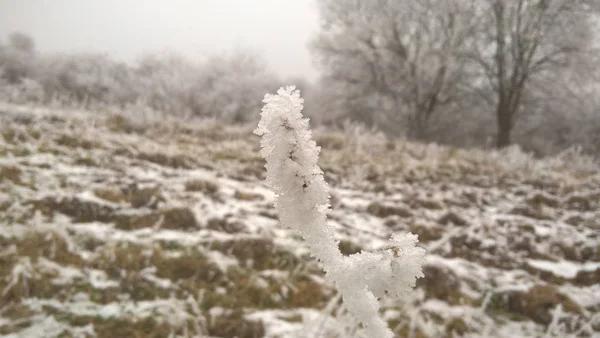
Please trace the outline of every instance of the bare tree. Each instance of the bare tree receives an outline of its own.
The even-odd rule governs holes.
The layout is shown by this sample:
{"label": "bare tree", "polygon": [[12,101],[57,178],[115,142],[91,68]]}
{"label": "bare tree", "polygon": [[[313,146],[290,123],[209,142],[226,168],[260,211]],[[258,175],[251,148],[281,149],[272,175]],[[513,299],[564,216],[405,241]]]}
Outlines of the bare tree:
{"label": "bare tree", "polygon": [[29,54],[33,54],[35,51],[35,43],[32,37],[24,33],[20,32],[14,32],[9,35],[8,39],[9,41],[9,45],[16,50]]}
{"label": "bare tree", "polygon": [[511,142],[511,132],[517,120],[518,113],[523,110],[527,89],[548,81],[556,71],[570,67],[575,63],[587,60],[586,55],[591,52],[588,47],[593,34],[590,21],[590,15],[598,6],[595,1],[575,0],[494,0],[480,2],[481,6],[471,15],[478,18],[479,26],[478,32],[471,42],[466,54],[480,72],[481,77],[487,81],[475,81],[474,89],[479,92],[488,104],[495,106],[495,114],[497,125],[497,135],[496,144],[498,148],[507,147]]}
{"label": "bare tree", "polygon": [[465,62],[459,57],[460,51],[472,33],[473,26],[460,14],[474,6],[474,1],[448,0],[397,1],[391,0],[362,1],[358,0],[320,0],[319,7],[322,18],[322,31],[314,43],[314,49],[323,68],[325,77],[342,84],[351,108],[371,106],[374,111],[385,113],[381,117],[365,116],[364,121],[376,119],[378,124],[391,125],[404,124],[408,129],[408,135],[418,139],[426,139],[429,122],[435,114],[443,110],[450,111],[460,99],[461,83],[465,82]]}
{"label": "bare tree", "polygon": [[0,66],[2,78],[11,84],[17,84],[21,82],[21,80],[27,77],[31,77],[34,71],[33,67],[35,50],[35,44],[32,38],[24,33],[14,32],[9,35],[8,40],[8,44],[0,49]]}
{"label": "bare tree", "polygon": [[261,103],[265,93],[275,90],[279,83],[277,76],[268,69],[267,62],[261,54],[248,50],[237,50],[232,53],[211,58],[202,65],[202,71],[198,80],[193,87],[193,108],[195,115],[219,117],[230,122],[241,123],[255,120],[259,118],[261,109]]}

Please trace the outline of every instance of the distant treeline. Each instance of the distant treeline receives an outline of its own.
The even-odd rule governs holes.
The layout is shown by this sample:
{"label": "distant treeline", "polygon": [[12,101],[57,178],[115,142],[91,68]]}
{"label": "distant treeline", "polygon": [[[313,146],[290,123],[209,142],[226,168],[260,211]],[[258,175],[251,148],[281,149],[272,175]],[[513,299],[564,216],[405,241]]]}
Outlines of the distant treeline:
{"label": "distant treeline", "polygon": [[91,108],[105,106],[126,108],[135,106],[148,108],[164,113],[185,116],[217,117],[232,122],[245,122],[251,119],[257,119],[262,98],[266,92],[275,90],[281,83],[277,76],[268,70],[265,61],[258,55],[244,51],[209,58],[200,62],[192,62],[174,54],[157,54],[145,55],[135,62],[127,63],[115,60],[106,55],[89,53],[75,54],[46,55],[36,52],[34,41],[27,35],[13,32],[5,45],[0,45],[0,80],[2,84],[2,96],[10,100]]}
{"label": "distant treeline", "polygon": [[[368,69],[384,72],[388,78],[393,67],[384,63],[388,58],[370,64],[356,63],[353,58],[361,58],[358,52],[340,55],[333,53],[339,46],[335,40],[317,39],[312,49],[322,62],[322,77],[313,83],[302,77],[284,78],[268,69],[267,63],[261,55],[247,51],[238,51],[193,62],[175,54],[148,54],[131,63],[118,61],[106,55],[90,53],[44,54],[37,51],[33,39],[26,34],[14,33],[0,41],[0,100],[21,103],[83,108],[92,110],[106,108],[123,110],[141,109],[184,117],[206,117],[220,119],[227,123],[258,122],[263,96],[281,86],[293,84],[300,88],[305,99],[305,111],[314,125],[343,128],[348,120],[383,131],[390,137],[405,137],[421,141],[484,148],[497,146],[501,122],[493,112],[498,103],[491,88],[486,89],[488,101],[464,90],[464,76],[445,77],[450,68],[437,68],[430,80],[427,74],[393,78],[395,82],[381,78],[382,84],[369,78]],[[572,81],[541,82],[544,86],[530,85],[522,91],[516,116],[510,122],[510,143],[516,143],[526,151],[539,155],[552,154],[577,145],[587,154],[600,156],[600,90],[598,84]],[[443,80],[438,93],[434,95],[430,86]],[[432,71],[438,63],[418,65]],[[559,73],[565,76],[571,74],[564,69]],[[382,89],[383,83],[391,87]]]}

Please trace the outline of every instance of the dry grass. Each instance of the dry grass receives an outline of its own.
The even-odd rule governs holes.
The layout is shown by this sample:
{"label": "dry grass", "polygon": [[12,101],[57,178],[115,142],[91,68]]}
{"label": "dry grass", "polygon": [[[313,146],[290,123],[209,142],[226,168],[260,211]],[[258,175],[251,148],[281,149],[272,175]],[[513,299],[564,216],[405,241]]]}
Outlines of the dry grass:
{"label": "dry grass", "polygon": [[57,212],[73,218],[73,222],[79,222],[83,223],[96,221],[103,222],[111,222],[114,218],[114,214],[115,210],[110,207],[74,197],[70,198],[46,197],[42,199],[29,201],[25,204],[33,206],[32,211],[38,210],[45,216],[51,217]]}
{"label": "dry grass", "polygon": [[198,165],[194,159],[188,156],[181,154],[172,155],[168,155],[163,153],[152,153],[142,152],[137,155],[137,158],[140,160],[147,161],[153,163],[163,166],[172,168],[177,169],[192,169],[198,167]]}
{"label": "dry grass", "polygon": [[209,318],[210,325],[209,325],[208,330],[209,334],[216,337],[227,337],[250,338],[260,338],[265,336],[265,328],[261,322],[252,322],[245,319],[243,311],[239,310],[235,310],[222,316],[213,319]]}
{"label": "dry grass", "polygon": [[368,205],[366,211],[370,214],[382,218],[386,218],[392,216],[398,216],[403,218],[407,218],[413,216],[413,214],[410,210],[406,208],[401,206],[389,205],[385,205],[379,202],[373,202]]}
{"label": "dry grass", "polygon": [[76,149],[77,148],[88,150],[99,147],[100,146],[96,143],[86,139],[79,136],[74,136],[65,134],[61,134],[55,141],[56,144],[65,147],[72,148]]}
{"label": "dry grass", "polygon": [[282,270],[294,269],[300,262],[299,258],[292,253],[279,247],[269,238],[240,238],[224,241],[214,241],[209,245],[209,249],[219,251],[227,255],[235,257],[239,260],[242,267],[248,267],[257,270],[275,269]]}
{"label": "dry grass", "polygon": [[101,187],[93,189],[93,193],[98,197],[107,201],[114,203],[118,203],[125,202],[127,199],[125,195],[121,189],[117,187]]}
{"label": "dry grass", "polygon": [[[126,295],[132,302],[198,299],[199,314],[189,305],[176,305],[192,318],[206,317],[205,333],[217,337],[263,337],[268,326],[248,320],[244,315],[259,310],[310,308],[321,310],[334,294],[331,287],[322,283],[323,271],[312,259],[294,252],[288,244],[301,245],[300,239],[275,228],[277,219],[270,195],[258,193],[257,181],[265,177],[264,161],[258,156],[258,140],[247,129],[172,123],[137,123],[118,114],[93,127],[68,117],[57,118],[56,125],[48,119],[0,126],[0,135],[7,145],[0,149],[0,156],[18,157],[18,162],[0,165],[0,186],[10,189],[0,202],[0,220],[9,226],[0,239],[0,290],[8,290],[0,300],[1,317],[17,324],[0,325],[0,334],[17,333],[32,323],[33,315],[53,315],[57,321],[79,327],[92,323],[98,337],[164,337],[198,331],[191,319],[167,321],[159,311],[145,318],[84,316],[47,307],[34,311],[21,303],[32,298],[68,301],[78,293],[87,295],[93,304],[120,304]],[[324,148],[320,161],[333,188],[333,217],[341,229],[339,248],[345,256],[373,247],[391,233],[409,231],[418,234],[422,246],[433,245],[456,229],[460,231],[431,253],[435,261],[424,266],[426,278],[417,282],[427,301],[440,301],[456,309],[481,307],[482,295],[506,277],[517,277],[517,283],[538,283],[532,290],[495,295],[486,310],[489,317],[499,323],[526,321],[547,325],[550,308],[560,304],[571,314],[581,317],[583,312],[570,297],[546,283],[580,288],[593,286],[600,282],[600,270],[581,271],[572,278],[563,278],[528,265],[526,259],[563,260],[580,263],[600,260],[600,248],[593,240],[600,223],[596,221],[600,200],[597,177],[551,171],[553,175],[542,175],[526,168],[505,166],[502,157],[488,158],[468,151],[396,141],[373,144],[337,133],[315,133],[318,144]],[[478,332],[467,317],[445,316],[421,308],[420,315],[441,336],[453,337]],[[55,284],[60,272],[40,268],[45,259],[63,268],[76,269],[83,273],[64,286]],[[34,272],[9,288],[9,272],[28,258]],[[538,234],[540,227],[557,224],[577,241],[571,242]],[[398,327],[397,336],[409,336],[409,316],[402,312],[389,321]],[[88,272],[93,270],[108,277],[109,287],[99,287],[91,282]],[[484,223],[478,216],[497,206],[502,217]],[[30,229],[24,233],[19,232],[41,220],[57,227],[55,231]],[[98,135],[108,135],[106,139],[88,139],[85,128],[100,128]],[[27,164],[32,154],[40,154],[47,162]],[[79,195],[90,191],[106,203]],[[425,331],[416,326],[413,337],[426,337]],[[296,313],[288,318],[291,323],[302,320]],[[469,273],[471,268],[492,277]],[[77,133],[65,134],[65,124]],[[219,177],[215,181],[192,177]],[[199,176],[197,172],[206,169],[208,176]],[[65,172],[53,169],[58,162]],[[597,306],[585,309],[597,313]],[[14,252],[1,251],[14,246]]]}
{"label": "dry grass", "polygon": [[234,197],[235,198],[239,200],[248,201],[260,201],[265,199],[262,195],[253,193],[236,190]]}
{"label": "dry grass", "polygon": [[28,231],[23,237],[16,240],[15,243],[19,257],[27,257],[34,261],[40,257],[44,257],[64,265],[80,267],[84,266],[85,262],[78,254],[73,251],[77,248],[70,248],[69,245],[61,235],[55,232]]}
{"label": "dry grass", "polygon": [[12,166],[0,166],[0,183],[4,181],[10,181],[18,185],[22,185],[24,184],[21,178],[22,172],[20,168]]}
{"label": "dry grass", "polygon": [[[60,298],[67,291],[61,286],[55,285],[50,282],[56,275],[49,272],[38,270],[35,265],[41,257],[51,260],[65,266],[84,267],[84,261],[80,256],[72,252],[67,243],[61,236],[54,232],[46,233],[35,231],[29,231],[22,237],[13,242],[15,246],[15,255],[1,255],[0,260],[0,268],[7,273],[0,281],[0,289],[3,295],[0,299],[0,309],[24,298]],[[25,269],[26,273],[14,274],[23,270],[16,265],[22,266],[25,262],[34,269],[32,270]]]}
{"label": "dry grass", "polygon": [[447,268],[434,265],[424,265],[423,270],[425,277],[417,281],[417,287],[424,289],[427,296],[428,297],[442,300],[451,305],[460,305],[471,304],[475,302],[475,300],[469,298],[468,296],[461,293],[460,280],[452,271]]}
{"label": "dry grass", "polygon": [[329,132],[331,133],[315,133],[315,140],[318,146],[322,147],[323,149],[334,150],[342,150],[348,146],[347,138],[343,135],[338,133]]}
{"label": "dry grass", "polygon": [[133,133],[143,133],[146,129],[139,124],[135,124],[129,119],[121,115],[112,115],[106,118],[105,123],[109,130],[118,133],[132,134]]}
{"label": "dry grass", "polygon": [[559,292],[554,286],[548,285],[536,285],[526,292],[513,292],[508,298],[508,309],[513,312],[529,318],[536,322],[547,325],[551,323],[552,317],[550,310],[561,304],[564,311],[571,313],[582,314],[582,309],[573,300]]}
{"label": "dry grass", "polygon": [[246,230],[246,226],[242,223],[238,221],[232,221],[226,218],[210,218],[206,224],[206,228],[227,233],[241,233]]}
{"label": "dry grass", "polygon": [[185,182],[185,190],[189,192],[202,192],[210,196],[217,194],[219,190],[219,186],[215,183],[206,180],[197,179],[193,180]]}

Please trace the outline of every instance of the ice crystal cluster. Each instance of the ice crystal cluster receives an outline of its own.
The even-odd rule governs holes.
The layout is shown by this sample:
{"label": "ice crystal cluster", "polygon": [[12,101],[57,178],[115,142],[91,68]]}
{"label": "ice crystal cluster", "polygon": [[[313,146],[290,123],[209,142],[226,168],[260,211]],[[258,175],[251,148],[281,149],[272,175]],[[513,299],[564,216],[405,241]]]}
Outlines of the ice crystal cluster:
{"label": "ice crystal cluster", "polygon": [[386,296],[401,297],[411,291],[415,284],[416,279],[423,276],[421,268],[425,253],[424,249],[415,246],[418,236],[411,234],[397,234],[392,236],[387,247],[377,252],[363,252],[349,256],[342,255],[338,248],[338,243],[334,238],[334,229],[327,224],[327,213],[330,207],[329,189],[322,172],[317,163],[320,149],[312,138],[308,125],[308,119],[302,116],[303,100],[293,86],[279,89],[276,95],[267,94],[263,100],[265,104],[262,110],[261,119],[255,133],[261,137],[261,155],[266,159],[267,181],[277,196],[275,204],[282,224],[297,231],[302,235],[310,249],[312,255],[321,262],[327,279],[335,285],[341,294],[347,310],[361,323],[363,328],[359,333],[359,337],[385,338],[394,336],[387,324],[379,315],[379,298]]}

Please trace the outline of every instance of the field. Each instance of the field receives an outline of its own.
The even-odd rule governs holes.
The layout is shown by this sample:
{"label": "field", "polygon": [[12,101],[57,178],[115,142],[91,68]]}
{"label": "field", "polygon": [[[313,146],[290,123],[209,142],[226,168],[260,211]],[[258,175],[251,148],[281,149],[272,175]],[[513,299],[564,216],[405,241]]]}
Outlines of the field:
{"label": "field", "polygon": [[[183,121],[89,112],[65,111],[4,105],[0,109],[0,337],[333,337],[343,324],[335,319],[343,313],[334,288],[324,282],[323,274],[298,235],[281,227],[273,210],[274,197],[264,183],[264,161],[259,155],[259,138],[251,133],[254,126],[228,127],[214,121]],[[555,158],[536,160],[512,147],[502,152],[487,152],[388,140],[356,128],[344,134],[317,130],[314,137],[322,148],[320,164],[332,189],[332,209],[328,219],[336,228],[343,254],[380,249],[392,233],[410,231],[419,235],[420,245],[428,250],[423,279],[419,280],[412,298],[398,303],[384,301],[384,316],[399,337],[483,337],[600,336],[600,169],[597,163],[572,151]]]}

